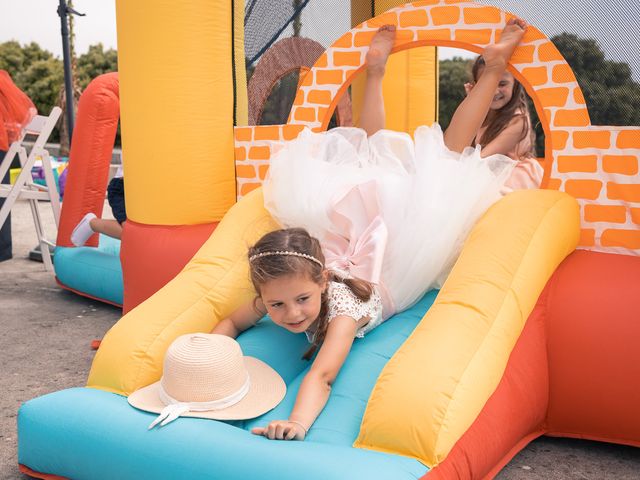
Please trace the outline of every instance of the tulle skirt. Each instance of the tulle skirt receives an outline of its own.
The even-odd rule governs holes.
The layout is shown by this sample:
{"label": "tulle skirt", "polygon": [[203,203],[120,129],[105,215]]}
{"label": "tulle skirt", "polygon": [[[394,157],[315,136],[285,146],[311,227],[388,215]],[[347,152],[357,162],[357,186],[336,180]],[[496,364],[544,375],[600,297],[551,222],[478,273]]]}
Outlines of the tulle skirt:
{"label": "tulle skirt", "polygon": [[[388,234],[382,265],[381,280],[397,311],[402,311],[420,299],[425,292],[442,284],[454,263],[470,230],[485,210],[501,196],[500,191],[516,163],[502,154],[481,158],[480,148],[468,148],[460,154],[446,149],[441,128],[437,124],[432,127],[420,126],[412,137],[404,133],[382,130],[368,138],[363,130],[355,128],[336,128],[324,133],[315,133],[305,130],[295,140],[274,145],[269,174],[264,185],[265,206],[282,227],[303,227],[322,242],[334,228],[329,211],[336,201],[356,186],[374,181],[381,216],[387,228]],[[355,219],[363,215],[362,208],[355,208],[348,215]]]}

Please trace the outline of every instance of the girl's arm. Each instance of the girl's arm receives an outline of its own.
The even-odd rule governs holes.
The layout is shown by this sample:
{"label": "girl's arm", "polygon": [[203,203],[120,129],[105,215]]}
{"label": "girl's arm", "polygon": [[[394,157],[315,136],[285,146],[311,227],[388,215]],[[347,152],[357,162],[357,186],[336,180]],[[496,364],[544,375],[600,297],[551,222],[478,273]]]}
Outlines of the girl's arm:
{"label": "girl's arm", "polygon": [[298,393],[294,407],[288,420],[278,420],[270,422],[266,427],[260,427],[252,429],[252,433],[265,436],[270,439],[289,440],[295,439],[303,440],[307,432],[325,406],[329,397],[332,385],[340,370],[349,352],[354,339],[357,328],[356,320],[348,316],[337,316],[329,323],[326,336],[317,356],[314,361],[309,372],[305,375]]}
{"label": "girl's arm", "polygon": [[481,127],[489,111],[491,102],[503,72],[495,69],[486,69],[473,87],[464,85],[467,95],[456,109],[444,134],[444,141],[446,146],[452,151],[460,153],[467,147],[471,145],[478,131]]}
{"label": "girl's arm", "polygon": [[241,333],[256,324],[256,322],[266,314],[266,310],[260,298],[253,302],[249,303],[240,307],[236,310],[228,317],[220,321],[213,329],[211,333],[224,335],[235,338]]}
{"label": "girl's arm", "polygon": [[520,115],[512,119],[507,127],[494,139],[481,150],[481,156],[485,157],[496,154],[500,154],[509,156],[512,152],[516,151],[519,144],[522,140],[522,133],[526,126],[526,119]]}

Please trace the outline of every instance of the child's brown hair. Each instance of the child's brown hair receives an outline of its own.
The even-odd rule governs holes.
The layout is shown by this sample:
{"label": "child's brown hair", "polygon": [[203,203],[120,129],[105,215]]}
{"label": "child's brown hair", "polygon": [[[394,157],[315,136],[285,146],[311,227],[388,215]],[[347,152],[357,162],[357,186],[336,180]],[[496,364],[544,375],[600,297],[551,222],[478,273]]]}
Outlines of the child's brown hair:
{"label": "child's brown hair", "polygon": [[[256,291],[260,296],[260,287],[269,281],[285,275],[308,275],[309,279],[318,284],[322,284],[325,279],[325,259],[319,241],[302,228],[291,228],[273,231],[263,236],[254,246],[250,248],[248,254],[250,261],[250,277]],[[309,360],[312,357],[325,338],[328,325],[328,301],[327,292],[323,291],[321,299],[321,307],[317,320],[318,324],[312,345],[302,358]],[[373,292],[373,287],[370,283],[363,280],[352,278],[343,278],[328,270],[327,280],[346,284],[357,298],[364,302],[369,300]],[[287,252],[281,254],[276,252]],[[260,254],[271,253],[268,255]]]}
{"label": "child's brown hair", "polygon": [[[531,124],[531,119],[525,89],[519,81],[514,78],[514,83],[512,96],[508,103],[495,112],[495,116],[489,123],[481,139],[480,146],[484,147],[492,141],[507,127],[514,117],[520,117],[524,120],[521,134],[518,140],[518,144],[528,137],[531,139],[531,146],[528,151],[522,152],[518,151],[520,158],[524,158],[534,156],[534,133]],[[485,65],[485,62],[482,56],[478,56],[472,65],[471,74],[473,82],[476,83]]]}

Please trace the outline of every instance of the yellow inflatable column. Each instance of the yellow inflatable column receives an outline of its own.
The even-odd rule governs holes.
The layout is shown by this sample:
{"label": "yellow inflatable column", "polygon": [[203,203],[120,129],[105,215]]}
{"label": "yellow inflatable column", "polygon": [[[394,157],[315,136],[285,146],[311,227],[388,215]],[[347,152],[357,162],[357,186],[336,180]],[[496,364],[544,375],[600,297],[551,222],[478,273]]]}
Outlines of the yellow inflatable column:
{"label": "yellow inflatable column", "polygon": [[[383,92],[385,100],[386,128],[411,133],[420,125],[430,125],[438,119],[438,64],[436,47],[421,47],[393,54],[389,59],[383,84]],[[372,1],[352,0],[352,27],[374,16],[407,2],[396,0]],[[352,100],[354,124],[358,125],[361,108],[366,71],[352,83]]]}
{"label": "yellow inflatable column", "polygon": [[236,55],[243,37],[230,29],[239,22],[243,12],[241,2],[201,0],[177,0],[170,2],[117,0],[117,19],[122,129],[126,182],[127,213],[129,218],[138,223],[158,225],[189,225],[219,221],[235,201],[235,178],[233,134],[234,105],[246,108],[246,100],[234,98],[234,80],[242,82],[244,74],[234,75],[233,65],[239,63],[244,70],[244,60]]}

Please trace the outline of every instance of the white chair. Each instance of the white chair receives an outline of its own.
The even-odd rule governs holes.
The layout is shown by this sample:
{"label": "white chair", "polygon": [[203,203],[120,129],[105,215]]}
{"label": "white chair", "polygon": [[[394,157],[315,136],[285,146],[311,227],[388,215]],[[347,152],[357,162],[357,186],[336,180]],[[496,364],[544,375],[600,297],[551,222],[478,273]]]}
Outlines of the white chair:
{"label": "white chair", "polygon": [[[38,205],[38,200],[49,201],[52,209],[57,230],[59,224],[60,214],[60,203],[58,190],[53,173],[50,157],[45,145],[61,113],[60,107],[54,107],[48,116],[37,115],[24,129],[19,139],[13,142],[4,158],[0,164],[0,179],[4,178],[17,154],[22,169],[14,184],[0,184],[0,198],[6,198],[4,204],[0,210],[0,229],[4,224],[17,198],[23,198],[29,201],[45,268],[47,270],[53,270],[50,253],[55,246],[55,243],[46,239]],[[45,179],[45,186],[33,183],[31,172],[39,156],[41,160]],[[29,134],[37,137],[33,146],[28,154],[23,141]]]}

